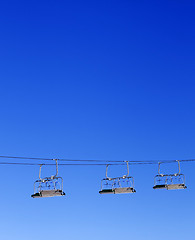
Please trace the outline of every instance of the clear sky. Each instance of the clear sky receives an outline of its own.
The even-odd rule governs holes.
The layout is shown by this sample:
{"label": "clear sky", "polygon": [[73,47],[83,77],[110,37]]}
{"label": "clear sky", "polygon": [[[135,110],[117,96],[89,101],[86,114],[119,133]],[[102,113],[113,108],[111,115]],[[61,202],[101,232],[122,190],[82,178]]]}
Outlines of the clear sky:
{"label": "clear sky", "polygon": [[[38,1],[11,1],[7,0],[0,3],[0,134],[0,155],[82,159],[143,160],[195,159],[195,115],[194,111],[195,73],[195,1],[172,0],[168,1],[63,1],[42,0]],[[105,167],[100,166],[84,167],[61,167],[58,172],[64,179],[64,190],[67,195],[63,198],[33,199],[29,196],[33,193],[33,183],[38,177],[38,166],[0,166],[1,186],[0,206],[1,210],[0,227],[1,225],[0,240],[38,240],[47,239],[88,240],[111,239],[156,240],[183,239],[194,240],[195,163],[183,163],[181,167],[185,175],[188,189],[179,191],[153,190],[153,178],[157,171],[157,166],[130,166],[130,174],[134,176],[137,193],[124,195],[99,195],[100,182],[105,174]],[[112,174],[117,175],[126,170],[121,167],[113,167]],[[47,173],[52,173],[52,167],[42,169]]]}

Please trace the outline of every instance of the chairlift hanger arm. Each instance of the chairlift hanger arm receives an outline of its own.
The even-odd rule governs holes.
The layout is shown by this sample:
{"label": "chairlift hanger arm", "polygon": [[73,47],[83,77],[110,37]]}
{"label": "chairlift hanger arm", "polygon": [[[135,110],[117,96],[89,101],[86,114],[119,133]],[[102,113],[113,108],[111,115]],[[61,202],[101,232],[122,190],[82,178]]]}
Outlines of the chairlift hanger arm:
{"label": "chairlift hanger arm", "polygon": [[[128,161],[124,161],[126,162],[127,170],[127,174],[122,176],[121,178],[127,178],[129,175],[129,162]],[[111,180],[115,178],[112,178],[108,177],[108,170],[109,164],[107,164],[106,167],[106,179]]]}
{"label": "chairlift hanger arm", "polygon": [[57,161],[59,160],[55,159],[54,159],[56,163],[56,173],[54,177],[57,177],[58,173],[58,162]]}
{"label": "chairlift hanger arm", "polygon": [[[57,161],[59,160],[56,159],[52,159],[55,160],[56,164],[55,163],[56,167],[56,174],[52,176],[52,178],[56,178],[58,174],[58,162]],[[39,173],[39,179],[42,180],[41,175],[42,166],[46,164],[40,164]],[[45,179],[46,179],[46,178],[45,177]],[[48,177],[48,179],[49,179],[49,178]]]}
{"label": "chairlift hanger arm", "polygon": [[[181,171],[180,162],[180,160],[176,160],[176,161],[178,164],[178,173],[173,174],[174,175],[177,176],[175,175],[180,175]],[[158,175],[163,176],[165,176],[165,174],[160,173],[160,165],[165,162],[159,162],[158,165]],[[168,175],[172,175],[172,174],[168,174]]]}
{"label": "chairlift hanger arm", "polygon": [[41,171],[43,163],[42,165],[41,163],[39,170],[39,179],[42,180],[41,175]]}
{"label": "chairlift hanger arm", "polygon": [[129,175],[129,162],[127,161],[125,161],[127,165],[127,174],[123,176],[123,178],[127,178]]}
{"label": "chairlift hanger arm", "polygon": [[180,174],[181,170],[180,165],[180,161],[179,160],[175,160],[178,162],[178,171],[179,169],[178,174]]}
{"label": "chairlift hanger arm", "polygon": [[108,175],[108,170],[109,164],[107,164],[106,167],[106,179],[112,180],[111,179],[113,178],[109,178]]}
{"label": "chairlift hanger arm", "polygon": [[159,162],[158,165],[158,175],[162,176],[164,175],[160,173],[160,166],[161,162]]}

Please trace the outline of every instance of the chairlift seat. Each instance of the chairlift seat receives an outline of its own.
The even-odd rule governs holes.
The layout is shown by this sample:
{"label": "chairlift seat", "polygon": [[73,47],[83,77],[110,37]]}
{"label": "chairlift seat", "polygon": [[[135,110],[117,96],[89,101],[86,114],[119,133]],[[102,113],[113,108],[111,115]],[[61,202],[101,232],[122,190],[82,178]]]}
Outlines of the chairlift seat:
{"label": "chairlift seat", "polygon": [[186,184],[163,184],[161,185],[156,185],[152,188],[155,189],[165,189],[169,190],[180,189],[184,189],[188,188],[184,185]]}
{"label": "chairlift seat", "polygon": [[129,193],[135,193],[136,191],[134,188],[130,187],[122,187],[118,188],[108,189],[104,189],[98,192],[101,194],[114,194]]}
{"label": "chairlift seat", "polygon": [[113,189],[115,194],[126,193],[135,193],[136,191],[134,188],[130,187],[120,187],[122,188],[117,188]]}
{"label": "chairlift seat", "polygon": [[114,193],[113,189],[104,189],[98,192],[101,194],[114,194]]}
{"label": "chairlift seat", "polygon": [[30,196],[34,198],[48,197],[63,196],[66,194],[61,190],[41,190],[41,191],[36,193]]}
{"label": "chairlift seat", "polygon": [[167,184],[166,186],[167,190],[171,190],[180,189],[184,189],[188,188],[184,185],[186,184]]}
{"label": "chairlift seat", "polygon": [[161,185],[156,185],[152,188],[155,189],[166,189],[166,185],[164,184],[159,184]]}

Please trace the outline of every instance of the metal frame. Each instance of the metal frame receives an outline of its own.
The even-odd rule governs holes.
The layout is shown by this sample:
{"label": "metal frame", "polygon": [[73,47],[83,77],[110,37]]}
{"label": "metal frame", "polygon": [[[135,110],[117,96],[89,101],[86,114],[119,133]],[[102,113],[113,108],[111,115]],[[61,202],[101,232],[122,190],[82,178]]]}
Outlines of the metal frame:
{"label": "metal frame", "polygon": [[[114,194],[125,193],[132,193],[136,192],[134,188],[134,178],[131,176],[129,176],[129,165],[128,161],[126,161],[127,165],[127,174],[122,176],[123,177],[118,177],[112,178],[108,177],[108,167],[109,165],[106,166],[106,178],[102,179],[101,182],[101,190],[98,192],[101,194],[106,194],[110,193]],[[105,185],[108,185],[108,183],[110,180],[110,188],[104,188]],[[126,183],[127,186],[123,187],[122,184],[123,184],[125,179],[127,180]],[[116,187],[116,181],[119,186],[120,187]]]}
{"label": "metal frame", "polygon": [[[39,179],[34,182],[34,194],[30,196],[34,198],[41,197],[45,197],[62,196],[66,194],[63,191],[63,181],[62,177],[58,177],[58,166],[57,159],[54,159],[56,163],[56,174],[49,177],[41,178],[41,172],[43,164],[40,165],[39,172]],[[52,182],[53,186],[52,189],[47,189],[48,188],[47,184],[51,184]],[[57,187],[56,183],[58,183],[59,187]],[[37,185],[38,183],[38,187]],[[46,189],[44,189],[45,187]]]}
{"label": "metal frame", "polygon": [[[154,181],[154,185],[153,189],[165,189],[169,190],[176,189],[183,189],[187,188],[185,184],[185,178],[184,174],[181,174],[181,172],[180,161],[178,160],[175,161],[178,163],[178,173],[170,174],[163,174],[160,172],[160,168],[161,162],[158,163],[158,175],[155,176]],[[157,182],[159,182],[161,181],[164,183],[162,184],[157,184]],[[177,183],[174,183],[174,180],[177,180]]]}

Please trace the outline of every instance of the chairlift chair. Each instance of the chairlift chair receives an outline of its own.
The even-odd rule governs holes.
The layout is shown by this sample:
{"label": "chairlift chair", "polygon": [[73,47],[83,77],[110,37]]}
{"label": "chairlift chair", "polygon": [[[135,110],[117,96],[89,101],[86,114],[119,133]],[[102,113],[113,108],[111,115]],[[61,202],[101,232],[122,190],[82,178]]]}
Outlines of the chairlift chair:
{"label": "chairlift chair", "polygon": [[184,175],[180,173],[180,162],[181,161],[177,160],[178,164],[178,173],[172,174],[161,174],[160,171],[160,165],[161,163],[158,164],[158,175],[155,176],[154,181],[154,185],[153,189],[165,189],[169,190],[180,189],[185,189],[187,188],[185,184],[185,177]]}
{"label": "chairlift chair", "polygon": [[36,198],[49,197],[60,196],[64,196],[65,194],[63,191],[63,181],[62,177],[58,177],[58,164],[56,159],[56,174],[49,177],[41,178],[41,171],[42,165],[40,165],[39,174],[39,179],[35,181],[34,186],[34,194],[31,195],[31,197]]}
{"label": "chairlift chair", "polygon": [[130,176],[129,175],[129,166],[127,161],[127,175],[121,176],[123,177],[109,178],[107,175],[108,167],[109,165],[106,166],[106,178],[102,179],[101,184],[101,190],[98,192],[101,194],[113,194],[130,193],[135,193],[136,191],[134,188],[134,178]]}

